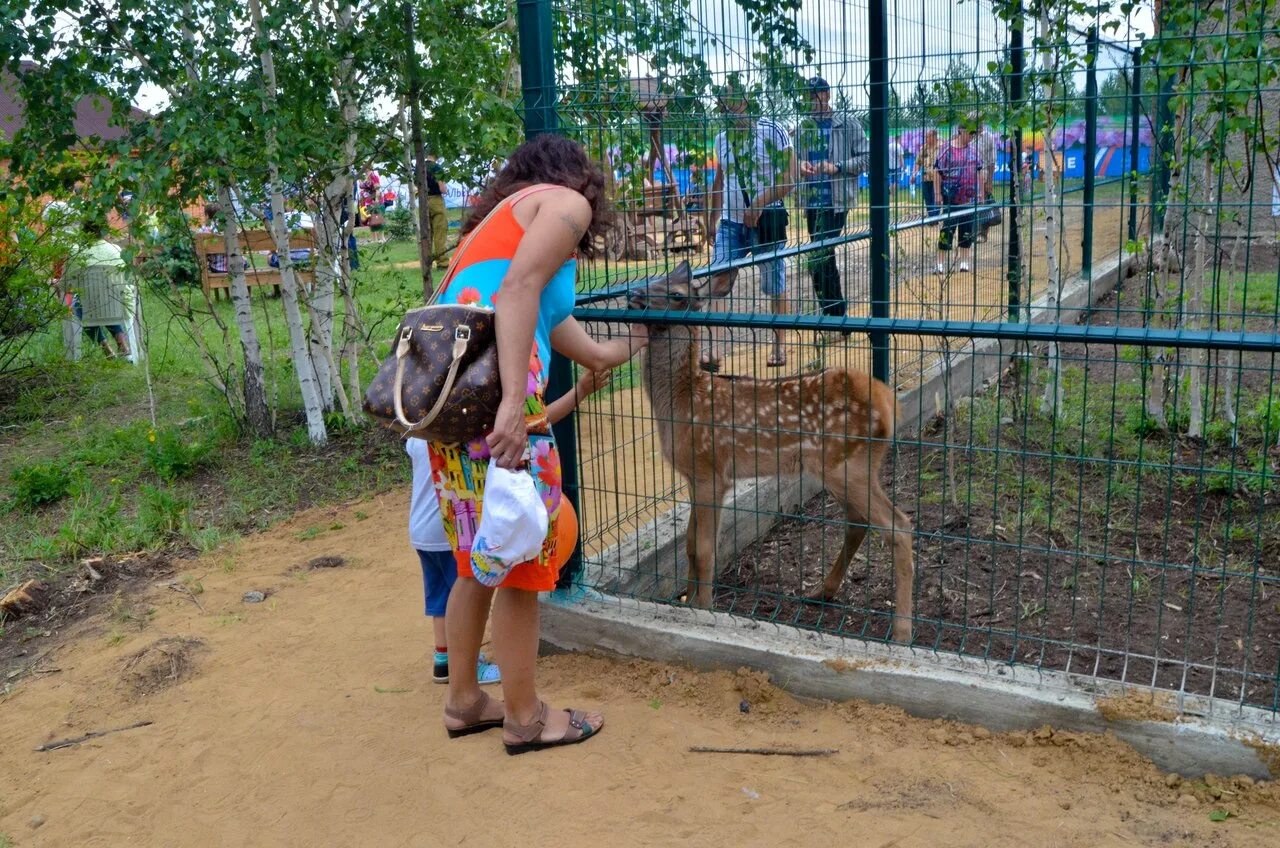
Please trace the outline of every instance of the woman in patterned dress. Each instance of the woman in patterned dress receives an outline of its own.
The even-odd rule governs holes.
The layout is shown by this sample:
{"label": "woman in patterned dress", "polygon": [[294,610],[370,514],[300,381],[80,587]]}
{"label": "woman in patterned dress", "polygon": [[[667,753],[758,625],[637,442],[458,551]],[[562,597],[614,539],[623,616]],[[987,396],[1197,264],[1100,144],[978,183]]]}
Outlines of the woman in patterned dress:
{"label": "woman in patterned dress", "polygon": [[[549,710],[537,695],[534,678],[539,632],[537,592],[553,590],[557,576],[555,544],[561,499],[560,460],[546,415],[544,399],[552,350],[594,371],[626,363],[647,341],[641,326],[625,337],[597,343],[573,317],[577,255],[591,256],[594,238],[612,225],[603,174],[576,142],[547,133],[522,144],[485,190],[467,223],[438,302],[474,304],[495,308],[499,365],[503,395],[492,434],[467,444],[429,444],[433,474],[447,535],[454,549],[460,576],[449,599],[446,620],[451,655],[459,669],[474,669],[491,603],[493,610],[492,634],[497,661],[503,672],[504,703],[493,702],[480,688],[474,674],[451,674],[445,712],[445,726],[452,737],[500,726],[509,754],[584,741],[601,729],[603,716],[576,710]],[[504,469],[528,465],[551,520],[540,557],[514,567],[495,592],[472,578],[470,551],[483,503],[485,474],[491,457]]]}

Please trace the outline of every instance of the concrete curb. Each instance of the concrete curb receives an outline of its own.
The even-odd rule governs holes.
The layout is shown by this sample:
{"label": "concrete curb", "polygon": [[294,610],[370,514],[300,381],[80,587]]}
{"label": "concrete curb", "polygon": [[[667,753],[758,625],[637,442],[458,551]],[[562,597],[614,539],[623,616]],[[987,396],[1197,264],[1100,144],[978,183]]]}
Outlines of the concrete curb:
{"label": "concrete curb", "polygon": [[951,719],[984,726],[995,731],[1034,729],[1047,724],[1059,729],[1112,733],[1164,769],[1196,778],[1208,772],[1271,779],[1269,768],[1248,741],[1280,745],[1280,722],[1275,715],[1216,699],[1185,695],[1180,706],[1183,715],[1171,722],[1106,719],[1098,710],[1099,698],[1148,689],[1099,679],[986,662],[971,658],[833,636],[706,611],[618,598],[590,598],[566,604],[550,600],[542,604],[542,637],[547,643],[562,650],[593,651],[690,665],[701,669],[749,667],[767,672],[775,685],[800,696],[832,700],[856,699],[895,705],[918,717]]}

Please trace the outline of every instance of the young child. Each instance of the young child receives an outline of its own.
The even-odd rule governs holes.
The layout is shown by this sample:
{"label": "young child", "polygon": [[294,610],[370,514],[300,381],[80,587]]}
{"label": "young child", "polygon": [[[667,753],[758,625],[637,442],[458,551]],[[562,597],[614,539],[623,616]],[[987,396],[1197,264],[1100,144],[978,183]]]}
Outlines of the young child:
{"label": "young child", "polygon": [[[407,438],[405,448],[412,461],[412,485],[409,518],[409,540],[419,556],[424,584],[425,614],[432,618],[435,645],[433,680],[437,683],[447,683],[449,679],[448,655],[445,616],[449,594],[457,577],[457,565],[441,521],[437,496],[435,491],[426,441],[416,438]],[[548,419],[552,424],[562,420],[579,402],[609,383],[612,376],[610,371],[588,372],[582,374],[573,390],[549,404],[546,409]],[[487,662],[482,653],[476,675],[481,685],[500,683],[501,678],[498,666]]]}

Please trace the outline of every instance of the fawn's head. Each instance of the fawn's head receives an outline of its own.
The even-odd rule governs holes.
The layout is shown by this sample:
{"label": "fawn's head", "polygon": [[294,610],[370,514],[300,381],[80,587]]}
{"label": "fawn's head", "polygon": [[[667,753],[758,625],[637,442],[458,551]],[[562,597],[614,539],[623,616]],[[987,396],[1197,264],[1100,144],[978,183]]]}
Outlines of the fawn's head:
{"label": "fawn's head", "polygon": [[666,275],[632,292],[629,301],[630,308],[660,311],[700,311],[713,294],[710,290],[710,284],[706,279],[698,282],[693,281],[689,263],[685,261]]}

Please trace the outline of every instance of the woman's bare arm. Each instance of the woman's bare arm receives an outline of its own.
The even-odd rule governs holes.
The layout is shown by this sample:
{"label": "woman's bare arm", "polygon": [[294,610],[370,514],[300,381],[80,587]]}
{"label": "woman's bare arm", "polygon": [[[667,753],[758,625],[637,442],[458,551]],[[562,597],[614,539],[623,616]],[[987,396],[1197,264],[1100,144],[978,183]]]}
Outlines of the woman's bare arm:
{"label": "woman's bare arm", "polygon": [[487,440],[493,457],[501,468],[515,469],[521,463],[527,440],[524,410],[529,364],[542,291],[555,273],[573,253],[590,224],[592,213],[589,202],[577,192],[566,190],[547,192],[529,200],[537,205],[500,287],[496,301],[496,329],[502,398],[493,429]]}

